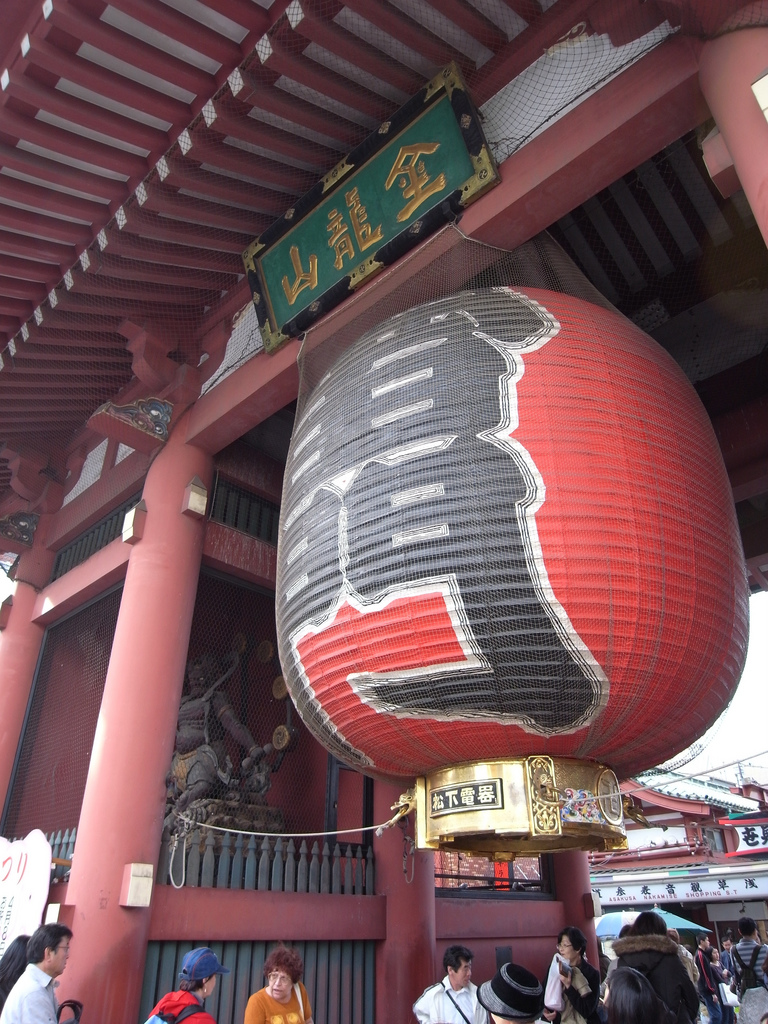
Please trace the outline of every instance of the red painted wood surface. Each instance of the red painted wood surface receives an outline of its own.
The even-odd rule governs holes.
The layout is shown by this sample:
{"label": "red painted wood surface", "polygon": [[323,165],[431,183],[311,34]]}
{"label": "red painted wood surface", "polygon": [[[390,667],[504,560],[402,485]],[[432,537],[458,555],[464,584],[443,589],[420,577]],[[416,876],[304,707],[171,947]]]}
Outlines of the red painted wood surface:
{"label": "red painted wood surface", "polygon": [[149,940],[177,940],[204,935],[212,941],[272,940],[278,935],[292,941],[329,940],[383,940],[386,936],[386,899],[382,896],[356,896],[310,893],[292,893],[213,889],[175,889],[168,885],[154,888],[149,935]]}

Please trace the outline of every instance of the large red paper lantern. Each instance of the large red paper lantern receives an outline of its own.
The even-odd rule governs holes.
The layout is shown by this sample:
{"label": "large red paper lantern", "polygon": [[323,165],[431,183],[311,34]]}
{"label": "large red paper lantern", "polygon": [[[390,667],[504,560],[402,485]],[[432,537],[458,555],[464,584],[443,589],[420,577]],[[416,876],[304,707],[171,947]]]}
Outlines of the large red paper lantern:
{"label": "large red paper lantern", "polygon": [[601,761],[624,776],[661,762],[700,736],[728,704],[740,677],[746,650],[748,593],[730,489],[712,427],[691,385],[669,355],[624,317],[572,297],[544,290],[499,288],[468,292],[409,310],[369,332],[346,351],[302,400],[286,467],[278,558],[277,617],[280,654],[289,689],[305,722],[324,745],[343,760],[379,777],[407,777],[466,762],[542,754]]}

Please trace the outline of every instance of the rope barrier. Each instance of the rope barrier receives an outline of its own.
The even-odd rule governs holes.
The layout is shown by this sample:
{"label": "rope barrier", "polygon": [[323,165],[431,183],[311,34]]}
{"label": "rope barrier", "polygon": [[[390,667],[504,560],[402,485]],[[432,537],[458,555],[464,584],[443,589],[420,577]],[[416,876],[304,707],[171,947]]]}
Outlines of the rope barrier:
{"label": "rope barrier", "polygon": [[178,814],[178,819],[187,826],[186,831],[195,828],[204,828],[227,833],[260,837],[291,839],[314,838],[357,834],[374,831],[377,837],[381,836],[385,830],[394,826],[397,822],[414,808],[411,800],[407,797],[404,802],[393,805],[391,809],[396,811],[392,818],[379,825],[362,826],[348,829],[311,832],[283,833],[244,830],[203,822],[198,822],[183,813]]}

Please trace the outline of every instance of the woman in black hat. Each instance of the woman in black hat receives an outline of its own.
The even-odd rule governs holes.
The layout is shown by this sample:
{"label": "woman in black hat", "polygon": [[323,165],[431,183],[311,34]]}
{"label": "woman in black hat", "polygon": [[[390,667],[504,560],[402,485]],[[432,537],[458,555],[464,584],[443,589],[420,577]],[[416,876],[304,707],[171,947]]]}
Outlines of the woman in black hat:
{"label": "woman in black hat", "polygon": [[478,1002],[489,1012],[492,1021],[514,1021],[518,1024],[531,1024],[539,1019],[544,1006],[544,992],[541,984],[536,976],[526,969],[516,964],[509,963],[502,966],[493,978],[480,986],[477,991]]}

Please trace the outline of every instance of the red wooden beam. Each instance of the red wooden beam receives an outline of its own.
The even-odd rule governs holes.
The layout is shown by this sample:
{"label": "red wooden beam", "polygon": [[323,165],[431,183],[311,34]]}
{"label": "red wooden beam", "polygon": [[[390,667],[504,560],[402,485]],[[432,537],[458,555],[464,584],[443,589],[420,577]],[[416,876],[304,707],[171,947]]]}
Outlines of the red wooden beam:
{"label": "red wooden beam", "polygon": [[201,0],[205,6],[218,15],[222,15],[246,29],[251,33],[257,32],[261,34],[267,32],[270,26],[280,15],[290,0],[273,0],[268,11],[261,8],[250,0]]}
{"label": "red wooden beam", "polygon": [[108,203],[123,196],[126,190],[125,179],[119,180],[94,173],[64,162],[49,159],[15,146],[8,146],[0,141],[0,162],[4,167],[47,183],[54,189],[68,189],[88,195],[95,199],[103,199]]}
{"label": "red wooden beam", "polygon": [[[88,275],[89,283],[85,286],[90,288],[90,279],[97,279],[102,275],[109,277],[118,277],[124,281],[135,281],[141,284],[179,284],[207,292],[212,290],[218,293],[231,287],[237,283],[238,277],[234,274],[216,273],[206,270],[185,269],[183,273],[183,281],[180,282],[179,270],[162,262],[138,261],[115,256],[107,250],[100,254],[98,262],[94,261],[84,273]],[[76,284],[79,278],[75,275]]]}
{"label": "red wooden beam", "polygon": [[46,422],[51,422],[52,417],[56,417],[60,420],[65,420],[72,414],[72,399],[65,392],[56,397],[48,396],[43,404],[36,408],[25,396],[15,397],[11,395],[3,395],[3,401],[6,408],[5,413],[11,413],[14,424],[28,421],[32,419],[36,421],[41,418],[40,413],[46,413]]}
{"label": "red wooden beam", "polygon": [[213,454],[217,452],[294,399],[298,388],[298,370],[296,362],[299,342],[294,339],[272,355],[261,353],[250,360],[242,367],[200,398],[191,410],[187,428],[186,440]]}
{"label": "red wooden beam", "polygon": [[357,113],[370,130],[386,118],[396,105],[356,83],[332,71],[302,53],[305,41],[295,36],[286,24],[280,26],[270,38],[272,52],[264,64],[272,71],[287,78],[324,97],[334,100]]}
{"label": "red wooden beam", "polygon": [[36,304],[40,301],[39,296],[45,294],[45,289],[41,287],[40,282],[20,280],[4,277],[0,277],[0,294],[11,298],[20,299]]}
{"label": "red wooden beam", "polygon": [[[225,295],[221,298],[217,304],[207,311],[197,326],[195,337],[202,351],[216,351],[214,341],[208,341],[207,337],[225,334],[223,348],[230,335],[233,318],[252,300],[247,280],[244,278]],[[213,348],[208,348],[209,343]]]}
{"label": "red wooden beam", "polygon": [[[159,179],[154,179],[146,188],[147,198],[141,206],[142,211],[152,212],[172,218],[189,220],[192,201],[189,196],[161,183]],[[194,222],[199,225],[235,232],[243,230],[243,211],[235,207],[199,198],[194,198]],[[248,214],[248,224],[257,234],[272,223],[275,218],[271,215],[265,215],[261,218],[255,214]],[[127,212],[130,217],[131,210]]]}
{"label": "red wooden beam", "polygon": [[6,104],[0,107],[0,133],[4,133],[16,140],[23,140],[71,159],[80,161],[131,178],[143,178],[148,172],[149,168],[144,158],[117,147],[99,142],[63,129],[39,119],[18,114]]}
{"label": "red wooden beam", "polygon": [[[226,176],[202,169],[195,163],[174,157],[170,157],[166,160],[169,172],[164,180],[166,184],[208,198],[212,201],[228,202],[243,207],[243,221],[247,223],[248,211],[270,214],[274,219],[282,215],[291,205],[291,195],[277,192]],[[189,200],[191,210],[195,198],[190,195]]]}
{"label": "red wooden beam", "polygon": [[195,94],[210,95],[216,90],[216,83],[211,75],[166,51],[161,50],[79,10],[66,0],[54,0],[50,7],[44,8],[45,19],[36,34],[39,39],[47,39],[55,45],[55,31],[67,33],[75,42],[76,50],[82,44],[87,44],[134,67]]}
{"label": "red wooden beam", "polygon": [[341,152],[310,141],[290,132],[272,126],[261,120],[248,116],[249,107],[232,97],[223,96],[215,100],[216,119],[212,126],[216,131],[274,154],[277,159],[285,158],[289,161],[294,160],[310,166],[317,179],[338,163]]}
{"label": "red wooden beam", "polygon": [[135,203],[128,212],[126,223],[120,234],[133,234],[145,238],[228,253],[240,255],[252,239],[252,235],[248,232],[238,233],[200,226],[195,221],[193,204],[189,202],[189,220],[185,222],[162,216],[157,216],[145,211]]}
{"label": "red wooden beam", "polygon": [[0,314],[10,318],[16,318],[21,322],[25,321],[32,313],[29,302],[11,298],[6,298],[0,294]]}
{"label": "red wooden beam", "polygon": [[[63,413],[59,411],[47,412],[44,403],[25,402],[25,408],[14,408],[10,403],[10,393],[4,385],[2,391],[4,408],[0,413],[0,424],[4,424],[11,435],[21,439],[20,444],[25,444],[21,427],[27,424],[50,424],[48,429],[61,427],[66,433],[71,433],[72,429],[80,425],[105,399],[101,396],[105,393],[96,386],[86,389],[79,387],[73,380],[67,413]],[[107,382],[108,389],[107,396],[120,386],[120,381],[116,378]],[[77,376],[74,369],[72,375]]]}
{"label": "red wooden beam", "polygon": [[90,351],[119,351],[125,347],[125,339],[117,333],[118,319],[114,317],[115,325],[114,333],[103,328],[99,333],[84,333],[80,331],[63,328],[49,327],[46,322],[39,326],[34,323],[30,324],[29,331],[28,347],[32,348],[38,344],[45,349],[76,352],[81,348]]}
{"label": "red wooden beam", "polygon": [[211,941],[270,940],[274,933],[274,921],[280,920],[281,933],[297,941],[343,939],[348,941],[381,940],[386,937],[386,896],[357,896],[310,893],[303,894],[279,892],[197,888],[178,890],[169,885],[156,885],[153,890],[149,938],[154,941],[193,939],[203,934]]}
{"label": "red wooden beam", "polygon": [[204,311],[204,301],[201,292],[194,292],[195,305],[174,299],[169,300],[160,295],[156,300],[152,292],[147,292],[143,297],[135,298],[96,295],[72,291],[67,294],[65,307],[68,311],[86,313],[107,313],[118,308],[122,316],[132,318],[148,317],[152,319],[171,320],[189,323],[197,319]]}
{"label": "red wooden beam", "polygon": [[339,116],[272,86],[280,75],[263,68],[257,59],[252,61],[241,72],[245,87],[238,95],[238,99],[266,112],[274,114],[301,129],[307,129],[337,141],[341,146],[340,156],[354,148],[368,134],[368,130]]}
{"label": "red wooden beam", "polygon": [[221,170],[251,178],[257,183],[266,187],[277,185],[281,190],[300,196],[314,185],[317,179],[315,175],[307,171],[292,167],[260,155],[255,155],[225,142],[224,137],[214,130],[200,131],[192,135],[193,144],[184,159],[206,165],[206,169],[217,171]]}
{"label": "red wooden beam", "polygon": [[69,349],[64,349],[60,346],[44,346],[36,343],[32,346],[28,343],[24,347],[21,358],[27,362],[19,362],[19,353],[23,343],[19,342],[17,346],[17,354],[14,361],[23,368],[30,359],[37,364],[58,360],[64,363],[76,362],[84,370],[93,366],[103,367],[108,370],[112,367],[130,370],[132,359],[131,354],[127,352],[121,353],[115,348],[111,352],[91,347],[73,347]]}
{"label": "red wooden beam", "polygon": [[48,87],[32,77],[10,70],[8,87],[0,95],[0,103],[6,104],[12,101],[17,104],[23,104],[28,111],[42,111],[89,132],[98,133],[112,139],[119,140],[159,157],[167,148],[170,142],[168,135],[164,131],[56,89]]}
{"label": "red wooden beam", "polygon": [[177,273],[175,281],[156,282],[144,281],[129,281],[116,277],[109,277],[103,274],[88,276],[87,280],[82,280],[69,294],[66,308],[71,309],[75,308],[69,300],[69,296],[79,295],[84,298],[105,298],[111,301],[112,308],[119,308],[124,299],[145,299],[152,302],[161,302],[176,305],[189,304],[191,308],[209,304],[218,298],[219,292],[209,286],[207,290],[188,288],[186,282],[186,275]]}
{"label": "red wooden beam", "polygon": [[157,90],[135,82],[79,56],[68,52],[43,40],[31,37],[29,50],[25,58],[26,66],[39,68],[44,72],[69,81],[98,95],[145,113],[173,125],[185,126],[192,120],[193,112],[190,106]]}
{"label": "red wooden beam", "polygon": [[326,0],[302,0],[302,17],[293,31],[351,64],[373,75],[398,90],[407,98],[415,94],[424,84],[423,79],[414,71],[334,22],[334,18],[345,6],[339,1],[331,3]]}
{"label": "red wooden beam", "polygon": [[0,338],[4,341],[9,340],[18,330],[20,326],[20,322],[18,318],[9,316],[0,315]]}
{"label": "red wooden beam", "polygon": [[146,260],[150,263],[163,262],[170,266],[207,270],[217,273],[232,273],[237,274],[242,271],[242,259],[231,254],[222,254],[198,248],[159,242],[153,243],[150,249],[145,242],[129,234],[124,234],[115,230],[108,233],[109,249],[112,254],[140,260]]}
{"label": "red wooden beam", "polygon": [[489,49],[495,52],[505,46],[508,40],[505,34],[492,22],[483,15],[479,10],[462,0],[426,0],[427,4],[447,18],[463,31]]}
{"label": "red wooden beam", "polygon": [[507,6],[512,10],[531,27],[544,16],[540,4],[535,0],[504,0]]}
{"label": "red wooden beam", "polygon": [[[116,332],[122,317],[116,314],[112,315],[94,314],[85,316],[75,313],[70,313],[57,308],[45,310],[43,324],[38,325],[31,321],[29,327],[30,335],[38,336],[38,331],[44,335],[50,331],[73,331],[79,334],[101,335],[105,331]],[[87,343],[94,344],[93,340],[89,338]]]}
{"label": "red wooden beam", "polygon": [[[33,241],[22,234],[0,230],[0,252],[9,257],[13,256],[18,257],[19,262],[39,264],[46,263],[59,269],[70,266],[76,257],[76,250],[74,246],[60,246],[41,238]],[[3,211],[3,222],[5,222],[5,211]]]}
{"label": "red wooden beam", "polygon": [[11,178],[3,174],[0,178],[0,197],[10,203],[31,207],[36,211],[42,212],[55,216],[61,214],[89,223],[100,223],[109,216],[109,209],[107,205],[69,195],[63,192]]}
{"label": "red wooden beam", "polygon": [[474,69],[474,63],[465,55],[425,28],[417,22],[391,5],[378,0],[345,0],[344,6],[350,9],[385,33],[421,55],[433,66],[433,74],[453,60],[465,75]]}
{"label": "red wooden beam", "polygon": [[[23,394],[28,402],[32,398],[32,404],[45,408],[46,397],[40,394],[41,375],[46,377],[46,390],[53,396],[58,390],[65,394],[71,389],[88,391],[97,389],[107,382],[122,378],[123,374],[114,370],[97,370],[88,377],[84,376],[82,368],[74,368],[63,362],[59,365],[49,365],[31,370],[12,369],[11,371],[2,370],[2,389]],[[68,381],[48,379],[53,374],[64,377],[75,378]],[[35,395],[39,401],[34,401]]]}
{"label": "red wooden beam", "polygon": [[65,266],[71,265],[80,250],[92,241],[92,233],[88,226],[60,220],[55,216],[51,216],[3,206],[2,224],[8,231],[0,230],[0,250],[9,255],[27,256],[32,259],[40,258]]}
{"label": "red wooden beam", "polygon": [[[0,255],[0,275],[11,277],[21,281],[32,281],[44,284],[49,289],[60,280],[62,275],[58,265],[45,262]],[[0,253],[4,247],[0,238]]]}
{"label": "red wooden beam", "polygon": [[[166,35],[231,69],[241,61],[242,54],[238,45],[218,32],[205,26],[195,19],[175,10],[168,5],[147,0],[110,0],[110,6],[124,13],[158,32]],[[264,11],[254,4],[251,14],[252,25],[247,27],[257,27],[261,31],[267,31],[269,20]],[[213,10],[217,9],[216,5],[211,5]]]}

